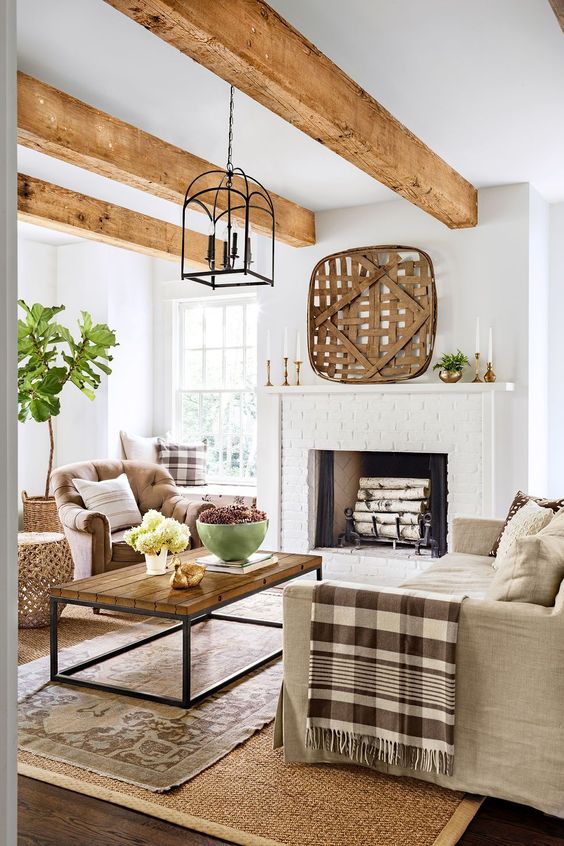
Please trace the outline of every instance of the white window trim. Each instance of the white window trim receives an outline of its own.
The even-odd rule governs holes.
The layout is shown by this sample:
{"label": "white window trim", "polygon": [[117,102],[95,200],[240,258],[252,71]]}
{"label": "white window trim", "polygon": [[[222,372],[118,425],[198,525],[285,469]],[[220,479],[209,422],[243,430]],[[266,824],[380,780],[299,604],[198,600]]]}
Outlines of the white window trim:
{"label": "white window trim", "polygon": [[[242,294],[213,295],[213,302],[210,295],[204,297],[179,299],[174,302],[175,317],[173,323],[172,340],[176,353],[173,357],[173,383],[172,387],[173,399],[173,425],[172,429],[175,439],[180,440],[182,436],[181,420],[182,416],[182,397],[184,393],[199,394],[212,394],[232,393],[238,389],[242,393],[254,393],[257,397],[257,386],[248,389],[244,388],[239,389],[226,387],[218,388],[185,388],[181,384],[184,367],[183,357],[185,352],[183,340],[184,328],[184,314],[186,307],[190,308],[200,306],[235,304],[258,304],[256,295]],[[256,478],[220,476],[208,479],[211,484],[256,488]],[[243,342],[243,366],[246,370],[246,346]],[[205,347],[203,347],[203,368],[205,368]],[[225,349],[223,349],[223,367],[225,373]],[[223,333],[226,333],[224,324]]]}

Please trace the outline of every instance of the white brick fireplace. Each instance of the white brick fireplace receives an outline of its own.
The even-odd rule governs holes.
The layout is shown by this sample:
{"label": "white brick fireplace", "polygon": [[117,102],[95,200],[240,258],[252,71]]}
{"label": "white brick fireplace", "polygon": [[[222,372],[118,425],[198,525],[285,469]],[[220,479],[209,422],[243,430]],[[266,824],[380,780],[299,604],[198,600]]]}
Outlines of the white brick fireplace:
{"label": "white brick fireplace", "polygon": [[315,450],[445,453],[448,461],[448,513],[449,527],[455,515],[492,515],[496,484],[496,412],[500,402],[506,402],[502,395],[513,390],[513,383],[443,385],[434,383],[413,383],[378,386],[345,387],[337,384],[265,389],[261,394],[261,426],[268,425],[268,485],[259,483],[259,502],[269,513],[271,520],[270,547],[296,552],[308,552],[314,545],[316,493]]}

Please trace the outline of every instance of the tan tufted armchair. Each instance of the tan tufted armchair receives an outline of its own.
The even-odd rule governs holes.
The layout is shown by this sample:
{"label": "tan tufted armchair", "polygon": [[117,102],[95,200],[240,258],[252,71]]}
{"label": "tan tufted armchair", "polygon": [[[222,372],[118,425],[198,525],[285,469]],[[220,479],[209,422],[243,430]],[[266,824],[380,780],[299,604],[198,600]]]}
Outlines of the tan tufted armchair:
{"label": "tan tufted armchair", "polygon": [[180,494],[170,473],[166,468],[156,464],[125,460],[97,460],[66,465],[55,470],[52,475],[52,486],[60,519],[70,546],[75,568],[74,578],[77,579],[121,568],[144,560],[143,556],[127,545],[123,539],[125,529],[111,532],[108,518],[103,514],[85,509],[83,501],[72,480],[77,478],[93,481],[113,479],[125,472],[142,515],[152,508],[189,526],[192,538],[191,548],[202,547],[196,528],[196,520],[202,511],[213,506],[209,502],[188,500]]}

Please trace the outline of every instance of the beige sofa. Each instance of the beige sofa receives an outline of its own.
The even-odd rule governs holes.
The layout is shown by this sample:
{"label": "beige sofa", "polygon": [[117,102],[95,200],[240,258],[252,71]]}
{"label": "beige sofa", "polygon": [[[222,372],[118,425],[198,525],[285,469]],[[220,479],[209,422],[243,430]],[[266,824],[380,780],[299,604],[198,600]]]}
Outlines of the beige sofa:
{"label": "beige sofa", "polygon": [[[395,775],[415,776],[450,788],[527,804],[553,815],[564,817],[564,583],[552,608],[522,603],[494,601],[483,599],[494,574],[488,552],[503,523],[494,520],[465,519],[454,520],[452,552],[432,564],[427,570],[403,586],[445,592],[464,592],[468,596],[461,609],[457,651],[455,769],[453,777],[403,770],[380,763],[376,769]],[[290,585],[284,590],[284,682],[276,723],[276,746],[284,746],[285,760],[307,762],[347,762],[336,753],[306,749],[304,744],[308,681],[309,637],[313,583],[301,580]]]}
{"label": "beige sofa", "polygon": [[107,459],[65,465],[53,471],[51,481],[60,519],[70,546],[75,568],[74,575],[75,579],[118,569],[143,561],[143,556],[127,545],[123,539],[125,530],[111,532],[107,517],[103,514],[87,510],[72,480],[77,478],[93,481],[112,479],[126,473],[141,514],[153,508],[186,524],[191,530],[191,548],[202,546],[197,532],[196,521],[201,511],[214,506],[206,501],[188,499],[181,495],[169,471],[163,466],[145,462]]}

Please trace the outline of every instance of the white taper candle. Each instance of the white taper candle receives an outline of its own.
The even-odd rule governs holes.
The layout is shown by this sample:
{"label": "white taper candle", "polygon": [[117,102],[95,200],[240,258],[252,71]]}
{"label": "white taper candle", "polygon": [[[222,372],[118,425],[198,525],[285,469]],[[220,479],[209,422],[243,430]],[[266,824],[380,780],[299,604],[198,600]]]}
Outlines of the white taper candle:
{"label": "white taper candle", "polygon": [[300,334],[298,331],[296,338],[296,354],[295,361],[301,361],[301,341]]}
{"label": "white taper candle", "polygon": [[476,330],[475,349],[475,353],[479,353],[480,351],[480,322],[479,318],[480,317],[476,318]]}
{"label": "white taper candle", "polygon": [[493,362],[493,331],[491,327],[490,327],[489,331],[488,352],[488,356],[487,360],[489,364]]}
{"label": "white taper candle", "polygon": [[288,358],[288,331],[287,326],[284,330],[283,351],[283,356],[284,358]]}
{"label": "white taper candle", "polygon": [[266,339],[266,358],[269,362],[271,359],[271,337],[270,330],[267,330]]}

